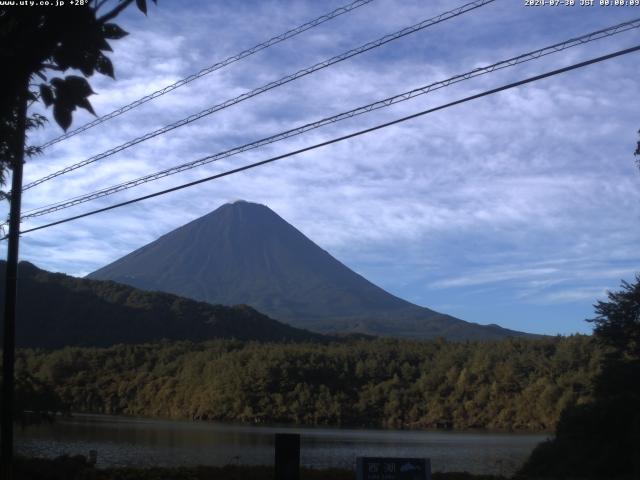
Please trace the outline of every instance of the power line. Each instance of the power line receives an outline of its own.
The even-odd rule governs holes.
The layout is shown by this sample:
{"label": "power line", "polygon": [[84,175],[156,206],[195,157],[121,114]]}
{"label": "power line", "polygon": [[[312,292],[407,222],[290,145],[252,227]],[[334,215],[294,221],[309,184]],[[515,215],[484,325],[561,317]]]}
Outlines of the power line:
{"label": "power line", "polygon": [[269,47],[284,41],[317,26],[369,3],[375,0],[357,0],[349,4],[338,8],[313,20],[285,32],[270,39],[203,69],[176,82],[160,89],[98,118],[43,144],[39,148],[43,149],[64,140],[76,135],[107,121],[152,100],[202,77],[254,54]]}
{"label": "power line", "polygon": [[23,220],[40,216],[113,194],[155,180],[216,161],[272,143],[298,135],[323,126],[376,110],[423,95],[441,88],[482,75],[530,61],[580,45],[640,27],[640,18],[609,27],[530,52],[458,75],[381,100],[332,116],[310,123],[237,147],[134,179],[87,194],[79,196],[27,211],[22,217]]}
{"label": "power line", "polygon": [[476,0],[457,8],[380,38],[316,64],[286,76],[209,108],[139,137],[92,157],[62,169],[23,186],[23,191],[34,187],[49,180],[105,158],[145,141],[190,123],[275,88],[288,83],[342,61],[378,47],[395,40],[476,9],[496,0]]}
{"label": "power line", "polygon": [[622,50],[538,75],[519,81],[508,84],[436,107],[352,133],[310,146],[240,167],[184,184],[123,202],[70,217],[43,225],[22,231],[21,234],[29,233],[100,213],[170,193],[247,170],[268,164],[286,158],[356,137],[438,111],[523,85],[610,59],[635,52],[640,50],[640,45]]}

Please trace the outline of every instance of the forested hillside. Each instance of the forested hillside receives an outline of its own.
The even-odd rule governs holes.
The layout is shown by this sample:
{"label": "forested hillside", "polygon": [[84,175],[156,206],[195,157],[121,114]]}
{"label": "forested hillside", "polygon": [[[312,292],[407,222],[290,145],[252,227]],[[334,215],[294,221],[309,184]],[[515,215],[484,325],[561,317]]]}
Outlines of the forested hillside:
{"label": "forested hillside", "polygon": [[[322,335],[295,328],[272,319],[245,305],[229,306],[213,305],[159,292],[149,292],[113,282],[89,280],[45,271],[27,262],[21,262],[19,266],[18,301],[16,329],[17,345],[26,347],[59,348],[70,345],[93,346],[108,346],[120,343],[132,344],[159,341],[163,339],[201,341],[219,338],[231,338],[262,341],[328,341]],[[4,273],[7,263],[0,260],[0,304],[4,303]]]}
{"label": "forested hillside", "polygon": [[591,380],[596,373],[601,354],[590,337],[576,336],[567,338],[509,339],[500,341],[456,343],[441,341],[417,342],[387,339],[337,342],[329,344],[263,344],[224,340],[196,344],[187,342],[116,346],[107,348],[67,348],[55,351],[21,350],[18,366],[51,385],[72,411],[138,415],[179,419],[195,419],[258,423],[289,423],[315,425],[347,425],[401,428],[488,428],[545,430],[552,429],[564,407],[588,401],[591,395]]}

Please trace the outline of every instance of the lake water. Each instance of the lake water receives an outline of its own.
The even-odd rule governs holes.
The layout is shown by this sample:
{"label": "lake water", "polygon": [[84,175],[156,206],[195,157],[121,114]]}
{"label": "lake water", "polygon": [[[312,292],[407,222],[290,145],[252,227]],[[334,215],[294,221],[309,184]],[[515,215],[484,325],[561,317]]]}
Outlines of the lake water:
{"label": "lake water", "polygon": [[522,464],[536,444],[548,438],[548,434],[522,434],[471,432],[406,431],[355,429],[243,426],[203,422],[169,421],[105,415],[76,415],[70,418],[61,418],[51,425],[40,425],[16,430],[16,452],[30,456],[53,457],[65,454],[87,454],[91,450],[98,450],[98,466],[177,466],[241,464],[250,465],[273,464],[274,433],[301,433],[301,464],[315,468],[354,468],[356,456],[386,456],[431,458],[433,471],[467,471],[473,473],[511,474]]}

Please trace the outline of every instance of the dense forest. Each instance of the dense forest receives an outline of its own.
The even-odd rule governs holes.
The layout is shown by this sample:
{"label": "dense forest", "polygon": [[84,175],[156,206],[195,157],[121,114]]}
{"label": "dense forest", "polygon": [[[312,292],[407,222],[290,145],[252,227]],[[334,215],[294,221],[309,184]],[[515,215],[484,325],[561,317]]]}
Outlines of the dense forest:
{"label": "dense forest", "polygon": [[290,423],[312,425],[343,425],[397,428],[475,428],[548,430],[553,429],[563,408],[588,402],[592,396],[592,380],[597,373],[602,353],[591,337],[574,336],[536,339],[509,339],[500,341],[455,343],[442,340],[423,342],[387,339],[342,341],[325,344],[297,343],[264,343],[218,340],[203,343],[175,342],[95,348],[69,347],[56,351],[20,350],[18,356],[18,369],[53,387],[63,403],[73,411],[254,423]]}

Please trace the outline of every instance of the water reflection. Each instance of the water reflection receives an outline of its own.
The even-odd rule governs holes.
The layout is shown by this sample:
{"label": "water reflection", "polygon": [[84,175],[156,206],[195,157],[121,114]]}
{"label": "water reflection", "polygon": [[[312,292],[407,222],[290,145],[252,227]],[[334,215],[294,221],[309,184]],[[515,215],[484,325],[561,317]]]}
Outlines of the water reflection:
{"label": "water reflection", "polygon": [[433,471],[466,471],[474,473],[510,474],[524,461],[535,445],[548,437],[544,434],[513,434],[503,433],[431,432],[242,426],[214,423],[170,421],[99,415],[76,415],[71,418],[58,419],[53,425],[40,425],[16,431],[16,449],[19,453],[32,456],[53,457],[64,454],[87,454],[92,449],[98,451],[98,466],[156,466],[245,464],[252,465],[273,463],[273,435],[277,432],[295,432],[301,434],[301,461],[303,465],[318,468],[331,467],[354,468],[356,456],[431,457]]}

